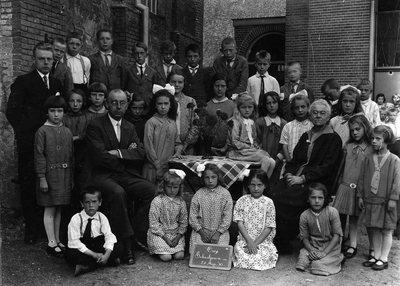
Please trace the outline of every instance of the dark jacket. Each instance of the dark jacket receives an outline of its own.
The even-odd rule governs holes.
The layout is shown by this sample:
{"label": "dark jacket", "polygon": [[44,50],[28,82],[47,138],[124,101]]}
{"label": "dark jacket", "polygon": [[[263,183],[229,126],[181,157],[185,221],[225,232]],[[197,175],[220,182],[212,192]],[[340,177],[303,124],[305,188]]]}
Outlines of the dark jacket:
{"label": "dark jacket", "polygon": [[47,118],[46,113],[43,107],[44,103],[49,96],[54,95],[58,92],[64,97],[64,89],[61,81],[49,75],[49,81],[50,89],[47,89],[42,79],[36,69],[29,73],[18,77],[11,86],[11,92],[8,101],[6,111],[6,116],[14,131],[17,142],[17,147],[19,152],[24,151],[33,151],[34,137],[35,133],[45,122]]}
{"label": "dark jacket", "polygon": [[110,90],[116,89],[120,89],[123,87],[124,79],[124,75],[126,66],[125,61],[123,57],[113,52],[111,56],[111,65],[107,68],[102,58],[100,51],[96,53],[89,56],[91,62],[90,79],[90,85],[94,82],[99,82],[105,84],[109,92]]}
{"label": "dark jacket", "polygon": [[[122,173],[125,171],[131,174],[133,178],[142,178],[135,165],[139,161],[143,161],[145,154],[145,150],[136,133],[134,126],[124,119],[122,119],[121,128],[121,139],[119,143],[108,114],[92,120],[89,124],[86,131],[86,137],[87,155],[81,176],[81,184],[82,188],[89,186],[93,186],[100,188],[103,182],[114,173]],[[120,150],[122,155],[122,159],[108,153],[111,150]],[[134,143],[136,143],[136,148],[132,148]]]}

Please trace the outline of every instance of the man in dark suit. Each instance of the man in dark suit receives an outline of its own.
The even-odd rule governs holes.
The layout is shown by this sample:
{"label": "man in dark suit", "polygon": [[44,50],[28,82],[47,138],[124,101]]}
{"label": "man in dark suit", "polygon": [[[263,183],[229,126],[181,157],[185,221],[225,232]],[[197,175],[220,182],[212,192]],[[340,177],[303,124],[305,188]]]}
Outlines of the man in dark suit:
{"label": "man in dark suit", "polygon": [[53,45],[41,42],[36,45],[33,50],[34,65],[35,69],[29,73],[18,77],[11,86],[11,93],[7,104],[6,115],[9,122],[14,129],[15,137],[17,142],[18,160],[18,173],[20,185],[22,211],[25,219],[25,233],[24,242],[28,244],[34,244],[37,238],[37,234],[40,224],[40,213],[36,201],[36,176],[34,170],[34,136],[37,129],[45,123],[47,117],[43,105],[45,101],[49,96],[54,95],[58,92],[63,93],[63,86],[61,81],[51,76],[50,71],[52,67],[53,57]]}
{"label": "man in dark suit", "polygon": [[133,229],[130,223],[128,209],[128,200],[133,200],[135,204],[134,226],[136,239],[145,244],[149,225],[148,217],[150,205],[156,191],[156,186],[143,178],[139,173],[135,165],[143,160],[145,154],[145,150],[136,133],[134,126],[123,118],[128,105],[127,95],[124,91],[117,89],[111,91],[107,99],[108,115],[96,118],[89,123],[86,133],[86,139],[88,155],[81,174],[82,186],[94,186],[101,191],[106,205],[109,209],[109,218],[112,231],[124,244],[124,258],[128,264],[135,264],[135,258],[131,248]]}
{"label": "man in dark suit", "polygon": [[125,61],[123,57],[117,54],[112,51],[113,37],[112,31],[108,29],[101,29],[96,33],[96,37],[98,42],[99,48],[98,52],[89,56],[91,62],[90,81],[90,85],[94,82],[99,82],[105,84],[108,90],[109,91],[115,89],[121,89],[123,86],[124,76],[126,65]]}
{"label": "man in dark suit", "polygon": [[63,83],[64,87],[64,93],[67,95],[74,87],[74,85],[71,70],[67,65],[60,61],[66,53],[66,41],[62,38],[57,38],[52,41],[54,51],[54,55],[53,63],[51,71],[51,75],[55,78],[59,79]]}

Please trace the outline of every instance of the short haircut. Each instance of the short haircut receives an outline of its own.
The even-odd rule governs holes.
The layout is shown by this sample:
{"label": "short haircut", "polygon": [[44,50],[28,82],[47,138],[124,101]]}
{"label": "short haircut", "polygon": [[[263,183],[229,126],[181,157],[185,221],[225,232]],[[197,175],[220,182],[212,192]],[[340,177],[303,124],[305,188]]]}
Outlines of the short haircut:
{"label": "short haircut", "polygon": [[[216,164],[210,163],[208,164],[206,164],[205,167],[204,171],[202,173],[202,178],[204,178],[205,172],[209,170],[210,171],[216,175],[217,175],[217,181],[218,181],[217,185],[224,186],[225,186],[224,180],[223,179],[223,175],[220,169]],[[204,185],[204,181],[203,179],[203,183]]]}
{"label": "short haircut", "polygon": [[199,45],[195,44],[188,44],[190,45],[186,46],[185,51],[185,56],[187,56],[188,52],[191,51],[195,53],[199,53],[199,55],[201,55],[201,51]]}
{"label": "short haircut", "polygon": [[64,113],[66,112],[68,107],[66,102],[63,97],[59,96],[51,95],[53,96],[48,97],[44,103],[44,105],[43,107],[47,115],[49,108],[63,108]]}
{"label": "short haircut", "polygon": [[393,144],[396,142],[396,138],[392,130],[389,126],[383,125],[378,125],[380,126],[376,126],[373,130],[373,133],[382,134],[382,135],[384,139],[384,143],[389,144]]}
{"label": "short haircut", "polygon": [[266,50],[262,50],[258,52],[255,55],[255,63],[259,62],[262,59],[266,59],[270,64],[271,60],[271,56]]}
{"label": "short haircut", "polygon": [[338,114],[342,115],[343,113],[343,109],[342,102],[345,95],[348,95],[355,96],[355,105],[353,113],[355,114],[358,113],[362,112],[363,113],[364,111],[361,104],[361,100],[359,95],[355,90],[351,88],[347,88],[347,89],[342,90],[340,94],[338,103],[340,103],[337,106],[337,110]]}
{"label": "short haircut", "polygon": [[185,73],[184,75],[183,69],[175,69],[175,70],[169,73],[167,77],[166,82],[169,83],[172,76],[176,75],[183,76],[185,79]]}
{"label": "short haircut", "polygon": [[321,93],[325,94],[325,92],[326,88],[335,89],[339,91],[340,89],[340,87],[339,82],[332,78],[327,80],[322,84],[321,89]]}
{"label": "short haircut", "polygon": [[294,107],[295,105],[295,101],[305,101],[306,105],[307,105],[308,109],[307,113],[309,113],[310,101],[307,95],[303,94],[297,94],[293,99],[290,105],[290,109],[293,116],[295,117]]}
{"label": "short haircut", "polygon": [[178,105],[175,99],[174,95],[173,95],[168,91],[164,89],[157,91],[153,96],[151,100],[150,107],[150,114],[153,115],[156,113],[156,107],[157,99],[162,96],[169,98],[170,104],[170,108],[167,115],[170,119],[175,120],[176,120],[177,116]]}
{"label": "short haircut", "polygon": [[144,105],[143,103],[143,108],[146,109],[147,109],[148,106],[147,105],[141,93],[133,93],[128,107],[129,109],[133,106],[133,102],[138,102],[143,101]]}
{"label": "short haircut", "polygon": [[301,74],[302,72],[302,70],[300,62],[296,61],[290,61],[292,62],[288,62],[285,67],[285,73],[287,73],[289,67],[292,67],[297,65],[300,72]]}
{"label": "short haircut", "polygon": [[66,98],[66,99],[68,103],[70,99],[73,94],[77,94],[81,96],[82,97],[83,103],[82,107],[85,107],[86,105],[86,96],[84,92],[80,89],[71,89],[73,90],[69,91]]}
{"label": "short haircut", "polygon": [[51,41],[52,46],[53,45],[56,43],[58,43],[62,45],[66,45],[66,43],[65,39],[58,37],[54,39]]}
{"label": "short haircut", "polygon": [[71,32],[67,34],[66,39],[67,44],[71,38],[72,40],[72,38],[77,39],[81,41],[81,43],[83,42],[83,38],[82,34],[81,34],[78,32]]}
{"label": "short haircut", "polygon": [[112,94],[119,93],[123,93],[126,97],[126,98],[128,102],[130,98],[129,98],[128,94],[124,91],[120,89],[116,88],[118,89],[114,89],[108,92],[107,98],[107,102],[108,102]]}
{"label": "short haircut", "polygon": [[259,112],[260,112],[259,116],[266,116],[268,115],[267,108],[267,101],[268,97],[271,97],[276,103],[277,101],[278,107],[277,114],[280,116],[282,116],[282,108],[281,101],[277,92],[273,91],[269,91],[263,95],[260,95],[259,103],[258,108],[259,106]]}
{"label": "short haircut", "polygon": [[327,101],[323,99],[319,99],[315,101],[310,105],[310,113],[311,113],[313,109],[317,106],[322,106],[328,114],[329,118],[331,114],[331,108]]}
{"label": "short haircut", "polygon": [[232,37],[227,37],[223,39],[221,43],[221,49],[223,49],[223,46],[226,45],[234,44],[236,48],[236,42],[234,38]]}
{"label": "short haircut", "polygon": [[41,42],[40,42],[34,46],[33,51],[33,56],[36,57],[36,50],[40,50],[49,51],[53,53],[54,53],[53,45],[49,43]]}
{"label": "short haircut", "polygon": [[253,178],[259,179],[264,185],[265,187],[265,191],[263,191],[268,193],[270,188],[269,180],[267,175],[264,170],[258,169],[251,169],[249,175],[245,180],[244,185],[248,193],[249,193],[249,186]]}
{"label": "short haircut", "polygon": [[382,93],[378,93],[376,96],[376,103],[378,100],[378,98],[383,98],[383,103],[387,102],[386,101],[386,98],[384,94]]}
{"label": "short haircut", "polygon": [[394,108],[390,108],[388,111],[388,113],[394,113],[398,114],[399,112],[397,108],[393,107]]}
{"label": "short haircut", "polygon": [[213,86],[216,81],[220,81],[221,80],[225,81],[226,84],[227,82],[226,75],[223,73],[218,72],[214,74],[211,79],[211,85]]}
{"label": "short haircut", "polygon": [[328,192],[326,188],[322,183],[314,182],[315,183],[311,183],[308,188],[308,198],[310,197],[313,191],[318,190],[316,191],[321,191],[323,192],[324,200],[324,205],[322,206],[326,207],[327,206],[329,202],[328,197]]}
{"label": "short haircut", "polygon": [[172,181],[176,181],[180,184],[179,189],[177,196],[179,198],[183,201],[184,201],[182,195],[183,197],[184,184],[182,184],[183,180],[173,171],[167,171],[164,175],[162,180],[158,185],[158,195],[166,195],[165,192],[165,187],[168,182]]}
{"label": "short haircut", "polygon": [[133,54],[134,52],[135,54],[136,48],[140,48],[144,49],[146,53],[148,52],[148,48],[146,44],[143,42],[139,42],[139,41],[137,42],[133,45],[131,50]]}
{"label": "short haircut", "polygon": [[175,43],[169,40],[165,40],[167,41],[163,41],[160,46],[160,50],[162,53],[168,51],[174,51],[174,52],[176,51],[176,47]]}
{"label": "short haircut", "polygon": [[103,33],[108,33],[110,34],[112,39],[113,39],[113,34],[112,30],[107,28],[103,28],[103,29],[98,30],[96,34],[96,39],[98,40],[102,32]]}
{"label": "short haircut", "polygon": [[85,188],[80,192],[80,201],[83,203],[85,199],[87,194],[96,195],[97,195],[99,201],[103,200],[102,199],[101,191],[100,190],[93,186],[89,186]]}
{"label": "short haircut", "polygon": [[363,80],[362,78],[358,84],[357,83],[357,87],[359,90],[361,86],[368,86],[371,91],[373,90],[373,86],[371,81],[365,78]]}
{"label": "short haircut", "polygon": [[[371,125],[367,118],[362,114],[352,116],[348,122],[349,129],[351,124],[359,124],[364,130],[364,138],[366,142],[370,144],[371,143],[372,131],[373,130]],[[350,134],[350,136],[348,140],[348,143],[356,142]]]}
{"label": "short haircut", "polygon": [[93,82],[89,87],[89,92],[100,92],[104,93],[105,97],[107,97],[107,92],[108,92],[107,88],[103,83],[99,82]]}

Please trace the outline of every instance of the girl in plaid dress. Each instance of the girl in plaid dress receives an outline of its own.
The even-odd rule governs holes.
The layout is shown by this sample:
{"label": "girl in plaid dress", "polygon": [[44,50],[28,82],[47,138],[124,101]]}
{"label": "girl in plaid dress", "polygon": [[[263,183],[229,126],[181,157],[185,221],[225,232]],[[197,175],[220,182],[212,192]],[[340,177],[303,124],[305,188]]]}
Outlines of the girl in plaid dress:
{"label": "girl in plaid dress", "polygon": [[208,164],[203,172],[202,177],[204,181],[205,187],[199,189],[192,198],[190,209],[189,223],[193,229],[191,234],[189,251],[191,252],[194,243],[208,243],[224,245],[228,245],[230,237],[228,230],[232,220],[232,214],[233,202],[229,191],[223,187],[223,177],[221,172],[217,165],[213,164]]}
{"label": "girl in plaid dress", "polygon": [[152,201],[149,213],[149,219],[150,225],[147,236],[148,247],[151,255],[158,254],[162,261],[169,261],[173,258],[179,260],[184,258],[184,251],[185,245],[184,234],[186,231],[188,223],[188,217],[186,204],[182,197],[183,184],[182,183],[185,176],[184,170],[170,169],[164,176],[162,181],[159,185],[159,190],[160,194],[156,197]]}

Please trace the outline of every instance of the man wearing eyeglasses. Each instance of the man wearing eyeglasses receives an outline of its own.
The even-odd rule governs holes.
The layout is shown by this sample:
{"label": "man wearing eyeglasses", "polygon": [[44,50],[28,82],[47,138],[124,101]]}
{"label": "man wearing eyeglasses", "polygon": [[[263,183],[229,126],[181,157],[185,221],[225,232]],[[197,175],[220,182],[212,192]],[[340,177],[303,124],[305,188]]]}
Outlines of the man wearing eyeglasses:
{"label": "man wearing eyeglasses", "polygon": [[[114,89],[109,94],[106,104],[108,115],[97,118],[91,121],[87,128],[86,139],[88,152],[81,178],[83,188],[92,185],[101,191],[106,207],[110,210],[108,215],[112,231],[124,244],[124,257],[127,264],[135,264],[135,258],[131,246],[134,232],[139,242],[145,244],[149,225],[148,216],[151,201],[156,191],[156,186],[143,178],[135,166],[144,159],[145,150],[136,133],[134,126],[122,118],[128,106],[128,101],[126,93],[119,89]],[[135,213],[133,219],[133,229],[130,223],[129,216],[129,201],[135,201]]]}

